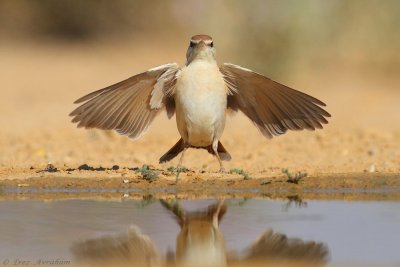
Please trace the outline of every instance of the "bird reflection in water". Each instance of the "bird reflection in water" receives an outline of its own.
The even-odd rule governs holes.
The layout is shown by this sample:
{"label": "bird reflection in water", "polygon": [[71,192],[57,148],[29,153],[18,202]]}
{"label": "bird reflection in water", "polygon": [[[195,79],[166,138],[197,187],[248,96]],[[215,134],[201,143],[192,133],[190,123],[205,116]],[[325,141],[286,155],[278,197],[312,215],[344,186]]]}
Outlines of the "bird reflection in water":
{"label": "bird reflection in water", "polygon": [[176,266],[227,266],[227,261],[224,238],[219,228],[219,223],[226,212],[227,208],[226,204],[222,201],[208,207],[207,211],[199,211],[191,213],[186,212],[180,205],[179,202],[171,202],[161,201],[164,207],[173,212],[181,230],[177,237],[176,246]]}
{"label": "bird reflection in water", "polygon": [[129,226],[127,233],[119,236],[91,239],[76,243],[72,246],[71,250],[78,263],[84,266],[121,266],[176,267],[195,267],[252,266],[323,266],[327,262],[329,254],[328,248],[324,244],[313,241],[305,241],[298,238],[289,238],[284,234],[275,232],[271,229],[267,229],[256,241],[241,253],[233,252],[227,252],[223,235],[218,226],[227,211],[227,206],[223,200],[218,201],[205,210],[193,212],[186,212],[177,200],[159,200],[163,206],[172,213],[181,230],[176,239],[176,253],[168,253],[167,257],[162,257],[149,237],[143,234],[137,226]]}

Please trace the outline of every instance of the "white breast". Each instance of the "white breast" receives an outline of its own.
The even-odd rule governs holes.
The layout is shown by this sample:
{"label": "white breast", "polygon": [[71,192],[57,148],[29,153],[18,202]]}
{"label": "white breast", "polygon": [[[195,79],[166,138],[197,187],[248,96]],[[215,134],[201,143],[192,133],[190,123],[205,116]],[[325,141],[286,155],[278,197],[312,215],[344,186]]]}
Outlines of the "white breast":
{"label": "white breast", "polygon": [[224,128],[225,122],[225,115],[227,103],[227,88],[216,63],[203,60],[196,60],[189,65],[183,68],[180,76],[177,82],[175,96],[176,110],[176,114],[178,129],[183,139],[191,145],[201,147],[211,145],[212,141],[220,137]]}

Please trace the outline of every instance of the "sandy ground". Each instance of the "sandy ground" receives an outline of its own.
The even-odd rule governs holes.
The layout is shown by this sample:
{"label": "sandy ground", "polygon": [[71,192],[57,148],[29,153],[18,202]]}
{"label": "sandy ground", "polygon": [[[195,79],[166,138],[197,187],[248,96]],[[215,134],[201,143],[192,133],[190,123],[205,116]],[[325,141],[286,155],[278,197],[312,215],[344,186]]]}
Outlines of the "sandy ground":
{"label": "sandy ground", "polygon": [[[138,140],[133,141],[112,132],[77,129],[70,121],[68,114],[74,108],[73,101],[86,93],[106,86],[154,66],[169,62],[183,63],[184,47],[166,47],[164,53],[150,53],[158,44],[154,43],[149,46],[142,46],[133,53],[133,46],[65,47],[45,47],[37,45],[25,45],[5,44],[0,47],[0,70],[2,83],[0,105],[0,185],[5,186],[25,186],[98,187],[124,187],[120,180],[129,179],[128,186],[142,188],[175,185],[175,174],[168,172],[166,168],[177,165],[177,159],[164,165],[158,164],[158,160],[179,138],[174,119],[168,120],[163,113],[157,118],[147,134]],[[311,188],[355,188],[343,181],[354,177],[356,188],[398,187],[400,183],[400,109],[398,102],[400,95],[398,88],[400,77],[392,77],[360,71],[355,65],[320,67],[309,63],[291,75],[272,78],[317,97],[327,103],[327,110],[333,115],[325,129],[314,132],[291,132],[271,140],[266,140],[241,113],[229,118],[221,141],[234,158],[226,164],[226,169],[239,168],[247,172],[252,179],[246,181],[240,174],[218,174],[218,161],[205,151],[192,149],[185,154],[184,164],[190,171],[180,176],[182,182],[213,187],[216,182],[222,187],[238,181],[246,189],[247,183],[256,188],[279,189],[283,183],[286,189],[297,185],[285,182],[287,178],[282,169],[286,168],[292,173],[302,172],[308,175],[299,183]],[[134,169],[146,164],[160,173],[158,180],[150,184]],[[57,170],[47,169],[49,161]]]}

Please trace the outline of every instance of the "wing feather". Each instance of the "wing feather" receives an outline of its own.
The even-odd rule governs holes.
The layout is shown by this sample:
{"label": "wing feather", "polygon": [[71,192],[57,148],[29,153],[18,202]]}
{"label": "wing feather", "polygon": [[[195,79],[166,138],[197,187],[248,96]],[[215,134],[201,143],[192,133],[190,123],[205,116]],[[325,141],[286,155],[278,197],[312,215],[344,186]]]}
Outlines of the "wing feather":
{"label": "wing feather", "polygon": [[321,101],[311,96],[278,83],[262,75],[247,69],[231,64],[226,63],[219,68],[230,91],[228,98],[228,108],[234,111],[240,110],[247,116],[266,137],[271,138],[277,135],[283,134],[288,130],[301,130],[305,129],[312,130],[319,129],[323,127],[322,125],[328,123],[326,117],[332,116],[322,108],[326,104]]}
{"label": "wing feather", "polygon": [[134,76],[115,84],[93,92],[76,100],[74,103],[83,103],[70,113],[73,123],[78,123],[78,127],[106,129],[108,130],[115,129],[119,134],[127,135],[131,138],[137,138],[146,131],[151,123],[162,108],[166,107],[167,111],[168,117],[172,117],[175,111],[175,104],[173,98],[174,88],[179,71],[179,66],[175,63],[160,66]]}

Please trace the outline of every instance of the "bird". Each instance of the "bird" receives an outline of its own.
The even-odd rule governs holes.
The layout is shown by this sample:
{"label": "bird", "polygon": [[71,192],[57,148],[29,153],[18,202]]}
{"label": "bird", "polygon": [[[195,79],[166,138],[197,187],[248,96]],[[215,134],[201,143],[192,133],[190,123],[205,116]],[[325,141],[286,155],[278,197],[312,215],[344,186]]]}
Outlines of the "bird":
{"label": "bird", "polygon": [[115,130],[120,134],[136,139],[146,132],[156,116],[164,110],[170,120],[176,114],[176,123],[181,139],[159,159],[160,163],[168,162],[181,153],[178,167],[182,165],[185,152],[188,148],[197,148],[204,149],[217,158],[221,172],[225,171],[223,161],[231,160],[231,155],[222,144],[220,140],[224,130],[227,114],[241,112],[248,117],[263,135],[268,138],[284,134],[289,130],[309,130],[322,129],[331,115],[323,108],[327,105],[316,98],[272,80],[263,75],[249,69],[230,63],[217,64],[216,51],[213,40],[209,35],[199,34],[191,37],[186,54],[186,64],[181,67],[176,63],[169,63],[153,68],[112,85],[88,94],[76,100],[74,104],[81,104],[69,114],[78,128],[83,127],[87,129],[96,128],[106,130]]}

